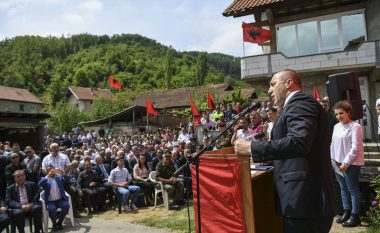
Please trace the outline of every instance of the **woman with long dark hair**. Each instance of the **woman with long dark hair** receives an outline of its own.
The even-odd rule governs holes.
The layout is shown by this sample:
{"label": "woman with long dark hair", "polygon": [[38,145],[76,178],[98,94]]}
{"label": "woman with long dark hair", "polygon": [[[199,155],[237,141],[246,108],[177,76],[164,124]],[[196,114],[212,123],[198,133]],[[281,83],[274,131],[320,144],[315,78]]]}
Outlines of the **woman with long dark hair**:
{"label": "woman with long dark hair", "polygon": [[154,201],[153,197],[154,191],[154,184],[149,180],[149,176],[150,170],[147,161],[146,155],[144,154],[140,154],[138,162],[134,167],[133,170],[134,180],[136,181],[136,185],[137,185],[141,188],[144,193],[145,198],[148,202],[149,205],[153,205]]}

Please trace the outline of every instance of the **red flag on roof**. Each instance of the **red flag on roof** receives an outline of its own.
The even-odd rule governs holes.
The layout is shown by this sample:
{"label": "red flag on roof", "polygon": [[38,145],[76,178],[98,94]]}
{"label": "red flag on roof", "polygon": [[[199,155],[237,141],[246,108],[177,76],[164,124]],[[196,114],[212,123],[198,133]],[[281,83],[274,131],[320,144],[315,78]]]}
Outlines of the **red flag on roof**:
{"label": "red flag on roof", "polygon": [[154,107],[150,100],[148,98],[146,101],[146,108],[147,114],[151,114],[155,116],[157,116],[159,113]]}
{"label": "red flag on roof", "polygon": [[271,39],[271,31],[266,29],[248,24],[243,22],[242,26],[243,28],[243,41],[248,42],[259,44],[262,44],[267,41]]}
{"label": "red flag on roof", "polygon": [[320,96],[318,90],[316,86],[314,86],[314,97],[315,99],[320,100]]}
{"label": "red flag on roof", "polygon": [[109,77],[109,81],[110,87],[115,87],[113,88],[120,89],[121,87],[121,83],[117,81],[115,77],[111,75]]}
{"label": "red flag on roof", "polygon": [[201,119],[198,108],[196,106],[191,96],[190,97],[190,102],[191,110],[193,118],[194,123],[199,124],[201,124]]}
{"label": "red flag on roof", "polygon": [[215,104],[213,99],[210,93],[211,92],[208,92],[207,101],[208,108],[211,110],[214,110],[215,108]]}

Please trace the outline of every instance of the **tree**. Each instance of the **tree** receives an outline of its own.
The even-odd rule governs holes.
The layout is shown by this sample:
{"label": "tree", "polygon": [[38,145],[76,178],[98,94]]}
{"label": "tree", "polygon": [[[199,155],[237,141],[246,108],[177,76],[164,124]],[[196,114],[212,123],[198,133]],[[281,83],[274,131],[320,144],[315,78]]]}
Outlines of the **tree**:
{"label": "tree", "polygon": [[92,120],[100,119],[111,115],[118,111],[115,111],[113,105],[111,110],[111,101],[113,101],[109,98],[104,96],[100,96],[94,100],[92,106],[93,107],[91,112],[90,115]]}
{"label": "tree", "polygon": [[197,79],[197,84],[198,86],[202,86],[203,85],[207,75],[208,71],[208,66],[207,61],[206,52],[203,52],[198,55],[197,64],[197,69],[196,73]]}
{"label": "tree", "polygon": [[75,106],[71,105],[64,101],[59,101],[54,108],[51,108],[47,110],[51,116],[52,117],[47,120],[47,124],[49,128],[52,132],[57,133],[67,131],[69,131],[79,123],[88,120],[88,115],[84,112],[80,112]]}
{"label": "tree", "polygon": [[165,59],[165,72],[166,88],[169,89],[172,87],[172,77],[174,72],[173,71],[174,64],[173,63],[174,59],[173,58],[173,52],[174,54],[172,47],[170,46],[167,51]]}

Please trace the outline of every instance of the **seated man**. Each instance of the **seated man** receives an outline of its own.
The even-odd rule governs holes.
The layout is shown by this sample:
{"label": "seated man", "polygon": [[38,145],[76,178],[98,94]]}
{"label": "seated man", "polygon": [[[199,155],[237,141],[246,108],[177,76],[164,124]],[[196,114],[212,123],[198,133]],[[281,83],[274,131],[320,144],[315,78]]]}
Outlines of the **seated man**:
{"label": "seated man", "polygon": [[[55,169],[52,165],[47,168],[48,174],[44,177],[41,178],[38,184],[44,191],[43,198],[46,204],[46,207],[49,213],[49,216],[53,224],[53,231],[63,230],[62,224],[68,212],[70,207],[69,205],[68,198],[65,193],[64,187],[64,183],[66,182],[64,175],[61,170]],[[61,208],[61,212],[59,216],[57,222],[57,208]]]}
{"label": "seated man", "polygon": [[3,232],[4,229],[6,229],[10,222],[10,218],[8,216],[7,212],[7,208],[5,204],[4,200],[0,200],[0,232]]}
{"label": "seated man", "polygon": [[42,232],[42,209],[41,205],[39,201],[40,196],[37,184],[26,180],[25,172],[22,170],[15,170],[14,175],[15,183],[7,187],[6,194],[6,202],[8,206],[11,210],[12,220],[12,224],[16,224],[19,233],[24,233],[25,221],[25,216],[32,216],[35,228],[35,232]]}
{"label": "seated man", "polygon": [[164,188],[168,190],[170,190],[174,189],[175,195],[173,204],[176,205],[183,205],[184,203],[183,194],[184,196],[184,183],[182,179],[177,179],[179,178],[174,177],[175,167],[174,168],[174,163],[172,160],[172,156],[170,151],[166,150],[164,153],[164,158],[157,164],[156,171],[156,179],[164,184]]}
{"label": "seated man", "polygon": [[99,177],[100,182],[100,186],[106,188],[106,192],[111,203],[113,202],[113,189],[111,185],[108,182],[109,174],[110,176],[111,167],[109,164],[105,164],[103,163],[103,159],[99,154],[95,159],[96,164],[94,167],[94,169],[97,173]]}
{"label": "seated man", "polygon": [[95,170],[92,170],[92,165],[90,161],[86,161],[84,164],[84,171],[80,172],[78,177],[77,184],[77,188],[79,197],[82,197],[85,192],[88,198],[89,209],[89,213],[90,213],[92,212],[91,207],[94,211],[95,212],[104,210],[104,200],[106,188],[102,187],[101,188],[99,184],[100,182],[99,177]]}
{"label": "seated man", "polygon": [[[135,211],[139,208],[136,207],[136,202],[137,202],[140,190],[140,187],[135,185],[131,185],[133,181],[131,175],[128,171],[124,166],[124,159],[118,156],[117,161],[118,166],[114,169],[111,171],[110,176],[108,181],[111,186],[116,187],[117,192],[121,195],[122,195],[122,207],[123,205],[125,211]],[[131,194],[131,199],[130,208],[128,205],[128,199],[130,192]]]}

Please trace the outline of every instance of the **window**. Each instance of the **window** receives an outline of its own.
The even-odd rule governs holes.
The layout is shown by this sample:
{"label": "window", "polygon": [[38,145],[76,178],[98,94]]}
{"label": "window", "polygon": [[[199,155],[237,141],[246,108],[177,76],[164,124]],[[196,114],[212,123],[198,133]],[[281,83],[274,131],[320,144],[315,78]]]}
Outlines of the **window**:
{"label": "window", "polygon": [[278,51],[289,57],[294,56],[300,56],[335,51],[343,51],[350,41],[357,39],[365,39],[366,37],[364,13],[364,10],[357,10],[350,12],[346,12],[338,14],[309,19],[300,21],[277,25],[277,39]]}
{"label": "window", "polygon": [[298,38],[299,42],[298,44],[299,50],[299,54],[313,54],[318,53],[318,37],[317,22],[313,21],[314,22],[308,22],[299,24],[298,27]]}
{"label": "window", "polygon": [[35,105],[31,105],[30,109],[31,113],[36,113],[37,111],[37,107]]}
{"label": "window", "polygon": [[19,107],[21,108],[19,108],[20,112],[24,112],[24,105],[22,104],[21,103]]}
{"label": "window", "polygon": [[321,51],[323,51],[336,50],[340,48],[339,29],[338,24],[338,20],[336,19],[330,19],[328,20],[320,21],[321,35]]}
{"label": "window", "polygon": [[295,25],[291,25],[289,26],[285,26],[278,29],[278,37],[281,38],[287,38],[286,40],[282,40],[278,41],[279,50],[281,51],[288,56],[296,56],[297,54],[296,32],[296,28]]}

